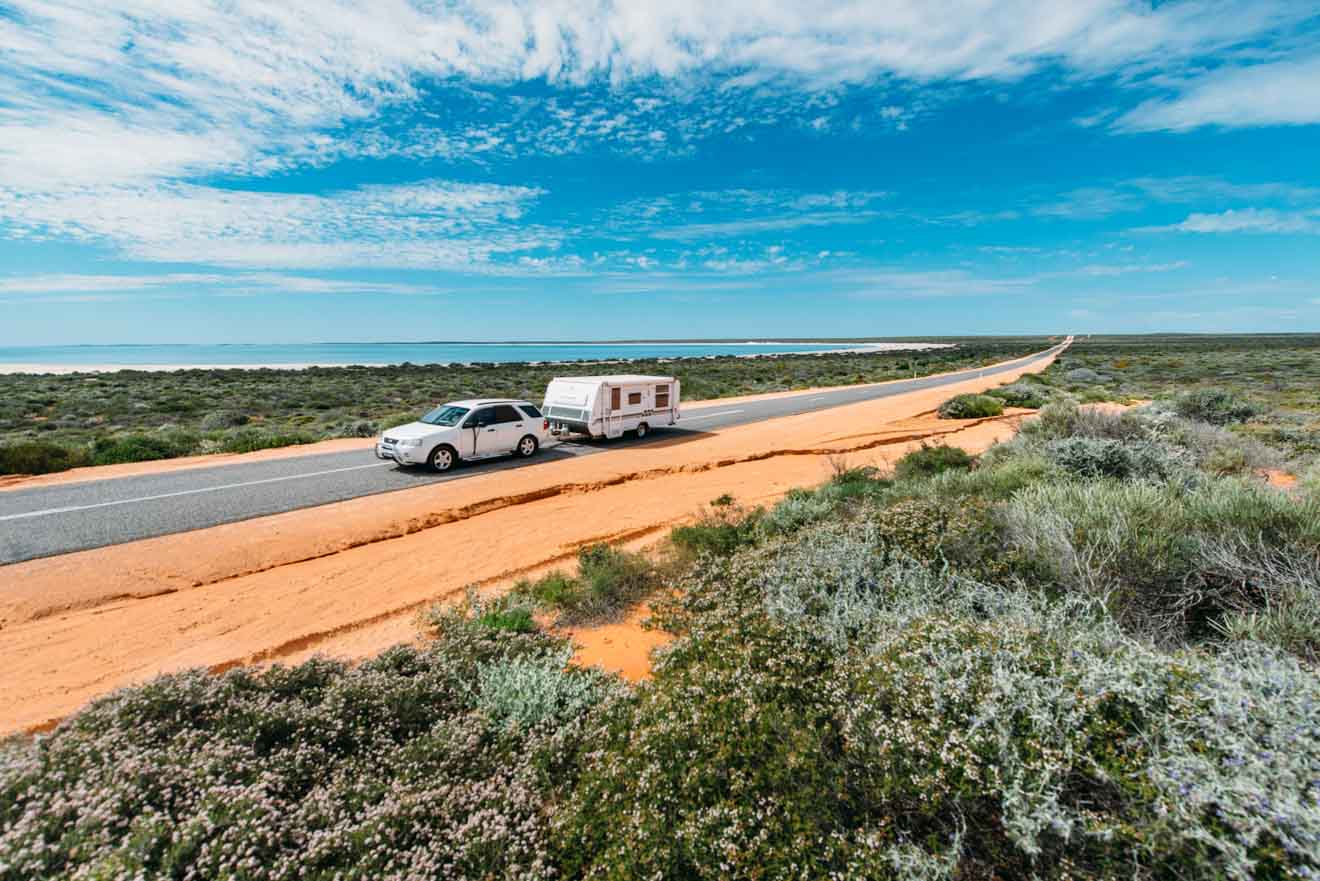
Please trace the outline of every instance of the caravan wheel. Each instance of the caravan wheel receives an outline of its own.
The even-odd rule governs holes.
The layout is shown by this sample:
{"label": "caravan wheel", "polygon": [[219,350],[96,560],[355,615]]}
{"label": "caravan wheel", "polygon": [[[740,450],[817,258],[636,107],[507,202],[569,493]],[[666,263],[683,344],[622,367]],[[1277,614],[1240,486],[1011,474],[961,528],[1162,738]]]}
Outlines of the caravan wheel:
{"label": "caravan wheel", "polygon": [[646,422],[642,422],[637,427],[635,431],[636,436],[639,440],[645,438],[649,433],[649,426]]}

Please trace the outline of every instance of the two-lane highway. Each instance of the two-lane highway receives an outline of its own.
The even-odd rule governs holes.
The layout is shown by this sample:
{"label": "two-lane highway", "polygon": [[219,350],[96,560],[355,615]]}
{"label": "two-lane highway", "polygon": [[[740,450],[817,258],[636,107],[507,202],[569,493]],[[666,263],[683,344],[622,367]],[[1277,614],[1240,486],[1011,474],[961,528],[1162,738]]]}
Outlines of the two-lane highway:
{"label": "two-lane highway", "polygon": [[[603,453],[637,441],[631,439],[611,442],[549,443],[533,460],[505,460],[473,465],[442,475],[376,460],[371,452],[358,450],[198,467],[151,474],[0,491],[0,565],[25,560],[206,527],[353,498],[460,479],[510,468],[537,467],[565,458]],[[983,368],[882,384],[818,392],[800,392],[685,411],[679,426],[660,432],[641,443],[671,443],[677,438],[696,438],[709,431],[949,385],[979,376],[991,376],[1016,369],[1056,354],[1067,342],[1036,355]]]}

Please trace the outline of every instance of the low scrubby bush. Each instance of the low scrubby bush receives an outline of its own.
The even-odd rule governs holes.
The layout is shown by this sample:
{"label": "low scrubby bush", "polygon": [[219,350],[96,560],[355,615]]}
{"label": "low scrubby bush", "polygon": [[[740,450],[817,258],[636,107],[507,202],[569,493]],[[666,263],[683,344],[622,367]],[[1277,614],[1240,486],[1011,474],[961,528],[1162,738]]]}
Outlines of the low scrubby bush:
{"label": "low scrubby bush", "polygon": [[569,668],[573,649],[566,647],[559,652],[540,656],[522,656],[495,661],[482,667],[477,678],[475,702],[477,708],[491,719],[508,726],[526,730],[547,724],[560,725],[573,721],[601,702],[607,694],[619,691],[617,682],[596,671],[585,671]]}
{"label": "low scrubby bush", "polygon": [[1258,409],[1248,401],[1228,391],[1217,389],[1196,389],[1176,396],[1172,402],[1173,409],[1179,416],[1215,425],[1225,425],[1249,420],[1258,414]]}
{"label": "low scrubby bush", "polygon": [[1320,828],[1311,790],[1320,755],[1320,680],[1293,662],[1264,652],[1167,655],[1122,635],[1096,603],[1054,601],[1039,593],[993,587],[899,559],[884,561],[865,530],[806,530],[784,543],[747,553],[697,578],[666,620],[685,636],[672,646],[635,702],[612,703],[601,730],[602,744],[554,821],[557,849],[569,877],[719,877],[723,878],[924,877],[1308,877],[1320,868],[1312,843]]}
{"label": "low scrubby bush", "polygon": [[[1267,607],[1283,591],[1298,588],[1297,575],[1320,570],[1320,501],[1300,499],[1251,482],[1219,478],[1188,487],[1178,484],[1099,482],[1035,485],[1019,491],[1002,510],[1007,540],[1022,558],[1036,561],[1035,573],[1065,589],[1104,599],[1117,619],[1131,631],[1163,640],[1183,641],[1206,637],[1209,627],[1227,613]],[[1320,601],[1320,583],[1314,583],[1314,597]]]}
{"label": "low scrubby bush", "polygon": [[578,572],[574,577],[556,570],[534,581],[524,580],[514,586],[514,595],[529,597],[546,606],[557,610],[564,620],[580,620],[616,612],[636,601],[656,586],[654,566],[644,556],[615,548],[607,544],[595,544],[581,549],[578,554]]}
{"label": "low scrubby bush", "polygon": [[921,448],[911,451],[898,460],[895,466],[895,477],[900,480],[909,480],[929,477],[952,470],[966,470],[971,468],[975,461],[973,457],[961,448],[944,445],[928,446],[923,444]]}
{"label": "low scrubby bush", "polygon": [[1046,442],[1041,448],[1048,459],[1067,473],[1083,478],[1133,478],[1162,480],[1172,478],[1186,471],[1190,466],[1189,458],[1178,455],[1178,451],[1147,440],[1121,441],[1110,438],[1081,436],[1055,439]]}
{"label": "low scrubby bush", "polygon": [[941,418],[952,419],[962,419],[983,418],[997,416],[1003,414],[1004,404],[999,399],[985,395],[977,394],[961,394],[945,401],[938,407],[938,413]]}
{"label": "low scrubby bush", "polygon": [[424,649],[400,646],[356,667],[319,659],[294,667],[234,671],[218,676],[199,671],[168,676],[102,699],[36,742],[10,746],[0,760],[0,879],[7,881],[65,878],[334,878],[369,881],[423,877],[558,878],[551,856],[547,808],[563,778],[561,767],[581,746],[584,723],[597,705],[619,693],[595,672],[565,668],[563,643],[543,636],[496,632],[450,611],[433,616],[438,638]]}
{"label": "low scrubby bush", "polygon": [[154,434],[133,434],[99,438],[93,443],[91,456],[94,464],[101,465],[156,460],[190,455],[198,450],[201,441],[196,435],[180,432],[161,432]]}
{"label": "low scrubby bush", "polygon": [[84,449],[66,447],[61,445],[37,441],[0,445],[0,475],[16,474],[33,475],[57,472],[90,464],[90,459]]}
{"label": "low scrubby bush", "polygon": [[310,443],[315,440],[311,435],[300,433],[268,433],[254,429],[246,429],[226,434],[221,440],[220,451],[228,453],[244,453],[267,449]]}
{"label": "low scrubby bush", "polygon": [[247,415],[240,412],[228,410],[219,410],[206,415],[200,420],[199,427],[203,432],[218,431],[242,426],[247,424],[250,419]]}
{"label": "low scrubby bush", "polygon": [[808,524],[817,522],[831,515],[837,507],[836,501],[823,492],[794,489],[768,511],[759,521],[760,530],[767,535],[781,535],[795,531]]}
{"label": "low scrubby bush", "polygon": [[1020,382],[988,390],[985,394],[1002,400],[1007,406],[1036,409],[1044,406],[1048,400],[1048,396],[1043,387],[1039,385],[1028,385]]}
{"label": "low scrubby bush", "polygon": [[695,523],[674,528],[670,534],[671,543],[682,554],[690,558],[727,556],[742,548],[756,543],[760,535],[759,522],[765,512],[759,508],[749,511],[731,504],[712,507]]}

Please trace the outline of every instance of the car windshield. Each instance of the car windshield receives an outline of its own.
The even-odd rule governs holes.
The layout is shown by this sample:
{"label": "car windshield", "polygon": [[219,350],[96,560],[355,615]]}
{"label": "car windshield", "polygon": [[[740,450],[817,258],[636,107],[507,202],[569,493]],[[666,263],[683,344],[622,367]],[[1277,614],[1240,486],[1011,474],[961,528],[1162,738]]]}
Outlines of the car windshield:
{"label": "car windshield", "polygon": [[441,405],[423,416],[420,421],[428,424],[440,426],[454,426],[469,412],[468,408],[451,405]]}

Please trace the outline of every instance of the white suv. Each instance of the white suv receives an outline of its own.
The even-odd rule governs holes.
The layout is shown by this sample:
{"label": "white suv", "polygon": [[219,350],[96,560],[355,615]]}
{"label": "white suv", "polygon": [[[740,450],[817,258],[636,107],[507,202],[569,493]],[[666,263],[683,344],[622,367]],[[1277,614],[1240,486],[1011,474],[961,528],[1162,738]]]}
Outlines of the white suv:
{"label": "white suv", "polygon": [[499,399],[479,399],[453,402],[441,405],[414,422],[386,430],[377,442],[376,457],[393,460],[401,465],[427,464],[438,473],[448,471],[460,460],[481,459],[510,454],[526,458],[535,454],[546,437],[549,425],[538,408],[526,401]]}

